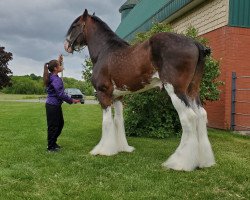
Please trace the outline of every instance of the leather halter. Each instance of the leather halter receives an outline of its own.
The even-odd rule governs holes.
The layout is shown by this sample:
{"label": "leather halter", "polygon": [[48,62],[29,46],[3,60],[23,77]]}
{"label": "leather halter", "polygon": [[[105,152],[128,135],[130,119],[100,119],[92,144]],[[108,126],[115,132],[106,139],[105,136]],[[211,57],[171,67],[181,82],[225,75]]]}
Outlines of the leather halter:
{"label": "leather halter", "polygon": [[[77,35],[76,35],[72,41],[72,42],[68,39],[65,40],[69,43],[69,45],[73,50],[74,51],[78,51],[78,52],[82,50],[87,46],[85,44],[84,46],[77,49],[74,48],[74,45],[77,39],[82,32],[84,38],[84,33],[85,23],[84,21],[83,25],[80,26],[82,26],[81,31],[79,31]],[[80,25],[75,25],[78,26]]]}

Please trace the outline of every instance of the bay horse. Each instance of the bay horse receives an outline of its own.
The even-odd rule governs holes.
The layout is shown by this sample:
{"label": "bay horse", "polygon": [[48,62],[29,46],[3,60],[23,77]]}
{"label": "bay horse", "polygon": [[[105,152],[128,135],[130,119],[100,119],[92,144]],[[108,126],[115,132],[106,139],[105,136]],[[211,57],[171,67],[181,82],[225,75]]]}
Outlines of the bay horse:
{"label": "bay horse", "polygon": [[[176,150],[162,166],[177,170],[191,171],[197,168],[209,167],[215,164],[214,155],[207,134],[207,114],[201,103],[199,96],[199,89],[204,69],[205,57],[210,54],[210,49],[195,41],[185,36],[173,33],[160,33],[156,34],[144,42],[134,45],[130,45],[125,41],[117,36],[108,26],[108,25],[95,15],[90,15],[86,9],[83,14],[74,20],[67,33],[64,45],[65,50],[70,54],[87,45],[93,65],[92,83],[97,93],[97,97],[103,110],[102,135],[100,142],[94,148],[90,153],[93,155],[114,155],[120,152],[132,152],[135,148],[128,145],[126,138],[124,126],[122,97],[127,94],[137,92],[142,92],[155,87],[164,87],[170,97],[173,104],[178,113],[183,131],[180,143]],[[115,113],[113,118],[111,107],[114,104]]]}

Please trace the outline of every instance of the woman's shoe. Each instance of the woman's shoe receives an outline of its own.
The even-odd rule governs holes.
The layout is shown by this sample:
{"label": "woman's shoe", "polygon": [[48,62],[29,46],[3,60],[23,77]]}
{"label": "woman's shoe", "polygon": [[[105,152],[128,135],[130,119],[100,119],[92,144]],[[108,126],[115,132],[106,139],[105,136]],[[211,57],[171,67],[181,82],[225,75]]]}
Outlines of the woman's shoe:
{"label": "woman's shoe", "polygon": [[54,148],[57,149],[61,149],[61,146],[57,144],[55,144]]}
{"label": "woman's shoe", "polygon": [[47,151],[50,152],[58,152],[59,150],[59,148],[47,148]]}

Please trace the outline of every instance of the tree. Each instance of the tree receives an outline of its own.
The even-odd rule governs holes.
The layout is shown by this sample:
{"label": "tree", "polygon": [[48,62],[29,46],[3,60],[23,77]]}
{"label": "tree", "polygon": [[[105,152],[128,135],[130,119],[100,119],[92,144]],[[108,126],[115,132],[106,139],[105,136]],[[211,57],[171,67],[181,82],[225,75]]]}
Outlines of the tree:
{"label": "tree", "polygon": [[89,95],[93,95],[94,91],[94,89],[92,85],[91,80],[93,65],[90,58],[86,58],[88,59],[85,59],[85,64],[83,64],[83,72],[82,70],[83,75],[82,77],[84,80],[84,87],[85,93]]}
{"label": "tree", "polygon": [[[165,90],[155,89],[139,94],[133,94],[125,97],[125,107],[124,111],[126,131],[127,135],[138,136],[161,138],[165,138],[169,136],[177,133],[178,135],[181,131],[181,128],[177,112],[175,110],[170,99]],[[220,92],[218,87],[223,83],[217,80],[217,79],[220,74],[219,66],[219,62],[215,60],[211,57],[206,58],[205,72],[202,81],[200,91],[200,96],[203,103],[207,100],[213,101],[218,99]],[[135,44],[139,42],[142,42],[150,37],[156,33],[163,32],[174,32],[169,25],[165,23],[156,23],[148,32],[142,33],[137,34],[135,38],[131,43]],[[206,45],[207,44],[207,40],[201,37],[198,37],[198,32],[194,27],[189,27],[186,32],[185,35],[194,39]]]}
{"label": "tree", "polygon": [[2,89],[4,87],[11,85],[11,79],[10,74],[11,76],[12,72],[8,67],[8,62],[13,59],[12,57],[12,53],[8,52],[5,52],[5,47],[1,47],[0,45],[0,89]]}

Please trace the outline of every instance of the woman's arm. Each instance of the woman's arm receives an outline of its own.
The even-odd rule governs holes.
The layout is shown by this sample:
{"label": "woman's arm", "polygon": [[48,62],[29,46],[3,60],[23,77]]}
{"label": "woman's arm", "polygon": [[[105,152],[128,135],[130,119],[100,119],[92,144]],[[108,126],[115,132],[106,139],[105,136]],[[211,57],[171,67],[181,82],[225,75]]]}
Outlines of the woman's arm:
{"label": "woman's arm", "polygon": [[66,94],[65,95],[63,83],[61,79],[62,78],[57,77],[59,78],[57,78],[54,80],[53,80],[52,84],[55,90],[57,97],[62,100],[70,104],[74,103],[74,100],[71,98]]}

